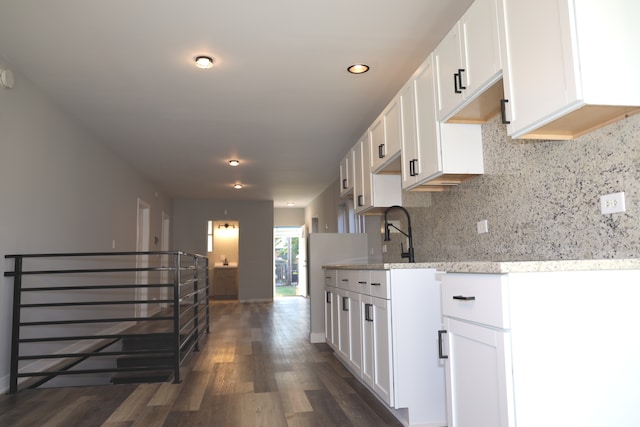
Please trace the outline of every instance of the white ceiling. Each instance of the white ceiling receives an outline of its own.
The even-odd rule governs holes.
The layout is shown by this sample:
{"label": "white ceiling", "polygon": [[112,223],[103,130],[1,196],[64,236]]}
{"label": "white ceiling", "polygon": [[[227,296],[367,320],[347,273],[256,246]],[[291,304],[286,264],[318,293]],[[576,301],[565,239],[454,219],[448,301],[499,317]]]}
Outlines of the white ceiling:
{"label": "white ceiling", "polygon": [[[99,1],[77,0],[0,0],[0,53],[17,73],[16,86],[22,77],[31,81],[77,120],[91,134],[109,146],[173,198],[196,198],[273,200],[277,208],[292,200],[302,208],[337,178],[339,161],[473,0],[119,0]],[[215,57],[215,66],[209,70],[196,69],[192,59],[201,53]],[[358,76],[347,74],[346,67],[359,61],[372,66],[369,73]],[[233,169],[225,164],[231,158],[240,159],[242,165]],[[241,191],[230,187],[237,181],[246,185]]]}

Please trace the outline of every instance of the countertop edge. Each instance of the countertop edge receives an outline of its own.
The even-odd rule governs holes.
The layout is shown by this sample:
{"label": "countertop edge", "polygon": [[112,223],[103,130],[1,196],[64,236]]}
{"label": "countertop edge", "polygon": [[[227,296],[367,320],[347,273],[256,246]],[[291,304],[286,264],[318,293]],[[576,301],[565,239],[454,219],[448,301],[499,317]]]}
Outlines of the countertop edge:
{"label": "countertop edge", "polygon": [[503,262],[485,261],[457,262],[430,262],[408,263],[384,263],[362,264],[330,264],[322,267],[335,269],[356,270],[419,269],[431,269],[451,273],[487,273],[494,274],[538,272],[575,271],[618,270],[640,270],[640,259],[599,259],[597,260],[562,260],[540,261],[507,261]]}

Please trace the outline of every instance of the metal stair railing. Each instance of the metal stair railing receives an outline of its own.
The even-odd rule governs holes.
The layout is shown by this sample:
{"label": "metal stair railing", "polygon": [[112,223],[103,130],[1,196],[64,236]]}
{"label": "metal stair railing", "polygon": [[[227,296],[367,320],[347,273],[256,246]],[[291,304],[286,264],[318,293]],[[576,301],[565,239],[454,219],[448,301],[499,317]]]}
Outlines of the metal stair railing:
{"label": "metal stair railing", "polygon": [[[156,370],[166,370],[173,373],[173,383],[180,383],[180,367],[191,352],[199,350],[199,343],[204,334],[209,332],[208,260],[205,256],[178,251],[149,252],[109,252],[5,255],[14,262],[14,269],[3,274],[13,278],[13,301],[10,379],[9,393],[18,392],[19,378],[28,386],[36,387],[60,375],[107,374]],[[171,362],[150,367],[124,367],[76,368],[83,362],[91,358],[108,358],[139,355],[152,356],[156,355],[169,356]],[[171,338],[165,349],[128,349],[117,345],[124,340],[151,336]]]}

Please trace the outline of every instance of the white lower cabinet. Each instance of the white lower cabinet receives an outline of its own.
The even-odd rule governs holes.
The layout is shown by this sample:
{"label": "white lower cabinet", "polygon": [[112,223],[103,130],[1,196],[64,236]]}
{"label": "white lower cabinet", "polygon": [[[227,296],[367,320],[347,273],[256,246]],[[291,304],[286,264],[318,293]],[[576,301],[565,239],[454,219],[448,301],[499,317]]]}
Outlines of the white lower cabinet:
{"label": "white lower cabinet", "polygon": [[[434,269],[408,269],[383,270],[338,270],[337,293],[339,300],[340,343],[333,347],[336,355],[360,381],[364,383],[392,412],[404,425],[411,426],[440,427],[446,424],[445,384],[444,365],[438,358],[438,346],[435,337],[442,324],[440,304],[440,285]],[[341,343],[346,339],[349,343],[347,351]],[[334,311],[328,310],[327,315],[334,316]]]}
{"label": "white lower cabinet", "polygon": [[640,343],[636,329],[640,322],[640,270],[600,270],[495,274],[446,273],[442,281],[442,304],[445,332],[441,332],[441,351],[446,363],[448,427],[565,427],[570,426],[593,427],[640,427],[640,412],[638,406],[640,391]]}
{"label": "white lower cabinet", "polygon": [[444,327],[448,336],[449,357],[446,372],[448,399],[451,403],[448,408],[449,426],[468,427],[508,427],[509,423],[508,387],[506,375],[509,373],[510,355],[508,351],[509,333],[445,317]]}

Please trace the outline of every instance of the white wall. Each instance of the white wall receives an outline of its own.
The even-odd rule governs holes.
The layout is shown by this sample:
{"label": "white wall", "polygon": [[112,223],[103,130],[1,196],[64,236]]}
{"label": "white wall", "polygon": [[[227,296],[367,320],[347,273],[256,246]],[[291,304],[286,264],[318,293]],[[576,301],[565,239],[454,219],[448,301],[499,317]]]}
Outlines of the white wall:
{"label": "white wall", "polygon": [[[161,235],[161,214],[163,210],[171,216],[171,204],[168,197],[102,144],[82,129],[58,107],[21,76],[20,72],[14,69],[16,77],[15,87],[10,90],[0,88],[0,254],[65,252],[111,251],[113,239],[119,252],[136,250],[136,213],[138,196],[151,205],[151,218],[150,249],[160,250],[153,237]],[[8,388],[12,289],[12,281],[3,276],[0,288],[0,392]],[[14,268],[11,262],[3,260],[3,273]],[[0,55],[0,67],[11,67]]]}
{"label": "white wall", "polygon": [[273,252],[273,240],[274,210],[272,201],[224,201],[179,199],[174,201],[173,212],[173,227],[172,240],[175,247],[185,251],[206,254],[207,246],[207,221],[228,219],[239,222],[239,300],[244,301],[273,300],[273,277],[274,273]]}

